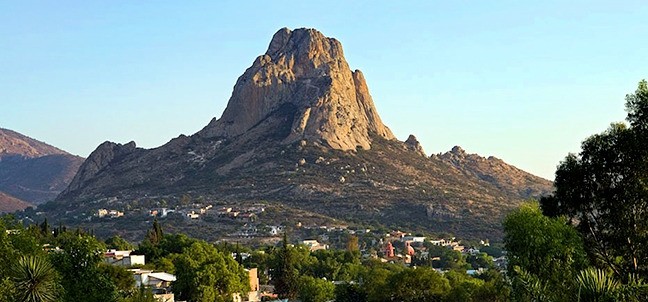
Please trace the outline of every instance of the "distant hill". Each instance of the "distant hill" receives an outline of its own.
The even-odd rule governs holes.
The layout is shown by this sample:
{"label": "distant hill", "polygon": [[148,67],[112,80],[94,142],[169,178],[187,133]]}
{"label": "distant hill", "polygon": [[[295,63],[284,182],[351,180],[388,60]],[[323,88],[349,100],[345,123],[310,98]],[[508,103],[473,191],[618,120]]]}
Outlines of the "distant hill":
{"label": "distant hill", "polygon": [[414,136],[400,142],[381,121],[362,73],[358,70],[352,71],[345,60],[340,42],[312,29],[282,29],[275,34],[265,54],[259,56],[237,81],[227,107],[219,120],[215,118],[202,130],[191,136],[181,135],[160,147],[148,150],[137,148],[133,141],[127,144],[103,143],[86,160],[68,187],[47,209],[54,215],[83,217],[101,207],[128,209],[152,198],[172,198],[187,194],[209,200],[238,203],[266,201],[299,211],[285,211],[281,219],[301,221],[307,212],[341,221],[426,232],[447,232],[471,238],[501,238],[500,222],[503,216],[525,199],[549,193],[552,188],[551,182],[518,169],[496,158],[466,154],[459,146],[444,154],[427,156]]}
{"label": "distant hill", "polygon": [[20,155],[24,157],[33,158],[46,155],[63,154],[69,154],[62,150],[14,131],[7,129],[0,128],[0,159],[6,156]]}
{"label": "distant hill", "polygon": [[[14,131],[0,128],[0,191],[9,197],[3,198],[6,202],[0,201],[7,204],[12,203],[14,208],[30,203],[36,205],[52,200],[68,185],[77,171],[84,159],[70,154],[57,148]],[[14,200],[20,200],[26,203],[18,203]]]}
{"label": "distant hill", "polygon": [[29,203],[11,196],[6,194],[7,193],[0,192],[0,213],[7,212],[13,212],[15,211],[24,209],[32,205]]}

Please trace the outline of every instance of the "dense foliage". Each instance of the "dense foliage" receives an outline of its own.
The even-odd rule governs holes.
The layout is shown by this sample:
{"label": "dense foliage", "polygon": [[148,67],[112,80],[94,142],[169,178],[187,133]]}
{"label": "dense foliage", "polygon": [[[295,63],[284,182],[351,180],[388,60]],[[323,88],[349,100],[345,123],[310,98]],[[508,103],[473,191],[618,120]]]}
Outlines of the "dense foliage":
{"label": "dense foliage", "polygon": [[577,155],[569,154],[556,171],[555,192],[551,197],[542,200],[543,209],[546,214],[552,216],[564,215],[572,220],[585,240],[588,252],[596,265],[612,270],[618,277],[625,279],[628,274],[638,274],[644,277],[648,276],[648,110],[648,85],[645,80],[640,82],[635,93],[626,96],[626,104],[628,125],[622,123],[612,124],[607,131],[590,137],[582,143],[582,151]]}
{"label": "dense foliage", "polygon": [[504,222],[505,234],[505,246],[508,253],[510,275],[512,279],[513,298],[517,301],[648,301],[648,287],[643,280],[648,274],[648,179],[648,83],[642,80],[635,92],[626,96],[627,121],[629,125],[621,123],[614,124],[604,133],[591,136],[582,143],[582,151],[577,155],[569,154],[556,171],[555,191],[552,195],[541,200],[542,213],[536,204],[527,204],[510,214]]}

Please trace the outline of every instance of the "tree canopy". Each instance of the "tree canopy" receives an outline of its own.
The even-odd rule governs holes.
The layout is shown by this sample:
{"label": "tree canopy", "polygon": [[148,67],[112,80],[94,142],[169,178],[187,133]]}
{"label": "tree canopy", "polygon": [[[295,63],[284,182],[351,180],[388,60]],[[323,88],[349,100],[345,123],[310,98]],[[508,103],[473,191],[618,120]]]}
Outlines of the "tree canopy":
{"label": "tree canopy", "polygon": [[585,240],[587,251],[597,266],[605,267],[615,272],[618,277],[625,278],[631,273],[648,276],[648,83],[643,79],[635,92],[626,96],[627,124],[621,123],[612,124],[605,132],[591,136],[582,143],[582,150],[578,155],[570,154],[560,164],[556,173],[554,195],[541,200],[543,211],[546,215],[556,217],[564,214],[575,224]]}

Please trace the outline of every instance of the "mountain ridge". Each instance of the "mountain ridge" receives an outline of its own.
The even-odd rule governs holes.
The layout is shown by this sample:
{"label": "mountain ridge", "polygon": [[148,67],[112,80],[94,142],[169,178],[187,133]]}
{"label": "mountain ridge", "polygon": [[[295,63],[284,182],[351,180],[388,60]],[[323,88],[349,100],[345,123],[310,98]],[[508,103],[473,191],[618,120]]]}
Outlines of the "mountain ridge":
{"label": "mountain ridge", "polygon": [[60,149],[12,130],[0,128],[0,192],[5,193],[1,201],[7,209],[18,210],[29,206],[36,205],[55,199],[60,192],[65,189],[82,163],[83,158],[72,155]]}
{"label": "mountain ridge", "polygon": [[70,184],[48,207],[55,212],[68,211],[78,216],[89,212],[103,200],[111,200],[112,206],[159,196],[177,196],[191,194],[205,199],[238,202],[265,200],[343,220],[371,222],[422,231],[450,232],[465,235],[500,237],[499,220],[524,199],[550,193],[551,182],[511,166],[498,159],[466,154],[459,146],[444,154],[427,156],[415,136],[409,136],[405,142],[398,141],[381,121],[361,72],[351,70],[343,56],[341,44],[313,29],[284,29],[274,35],[265,54],[259,56],[237,81],[227,107],[219,119],[215,118],[199,132],[190,136],[181,135],[154,149],[141,149],[133,142],[126,144],[104,142],[87,158]]}
{"label": "mountain ridge", "polygon": [[30,158],[56,154],[68,154],[68,153],[60,149],[45,143],[29,137],[10,129],[0,128],[0,158],[12,155],[19,155]]}

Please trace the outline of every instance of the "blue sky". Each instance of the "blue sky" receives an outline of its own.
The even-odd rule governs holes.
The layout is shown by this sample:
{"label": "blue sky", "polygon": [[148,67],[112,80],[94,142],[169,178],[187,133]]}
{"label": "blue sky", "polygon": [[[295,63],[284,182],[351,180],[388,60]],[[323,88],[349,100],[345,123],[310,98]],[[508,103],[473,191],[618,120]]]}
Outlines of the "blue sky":
{"label": "blue sky", "polygon": [[528,171],[552,180],[556,165],[569,152],[578,152],[581,140],[605,129],[612,122],[624,120],[624,95],[634,91],[639,80],[648,77],[648,5],[640,1],[302,1],[6,1],[0,2],[0,127],[11,129],[85,157],[100,143],[107,140],[124,143],[133,140],[141,147],[154,148],[181,134],[193,134],[223,112],[237,77],[266,49],[272,34],[282,27],[313,27],[341,41],[351,69],[362,69],[382,119],[402,141],[411,133],[417,136],[428,154],[445,152],[455,145],[484,156],[495,156]]}

